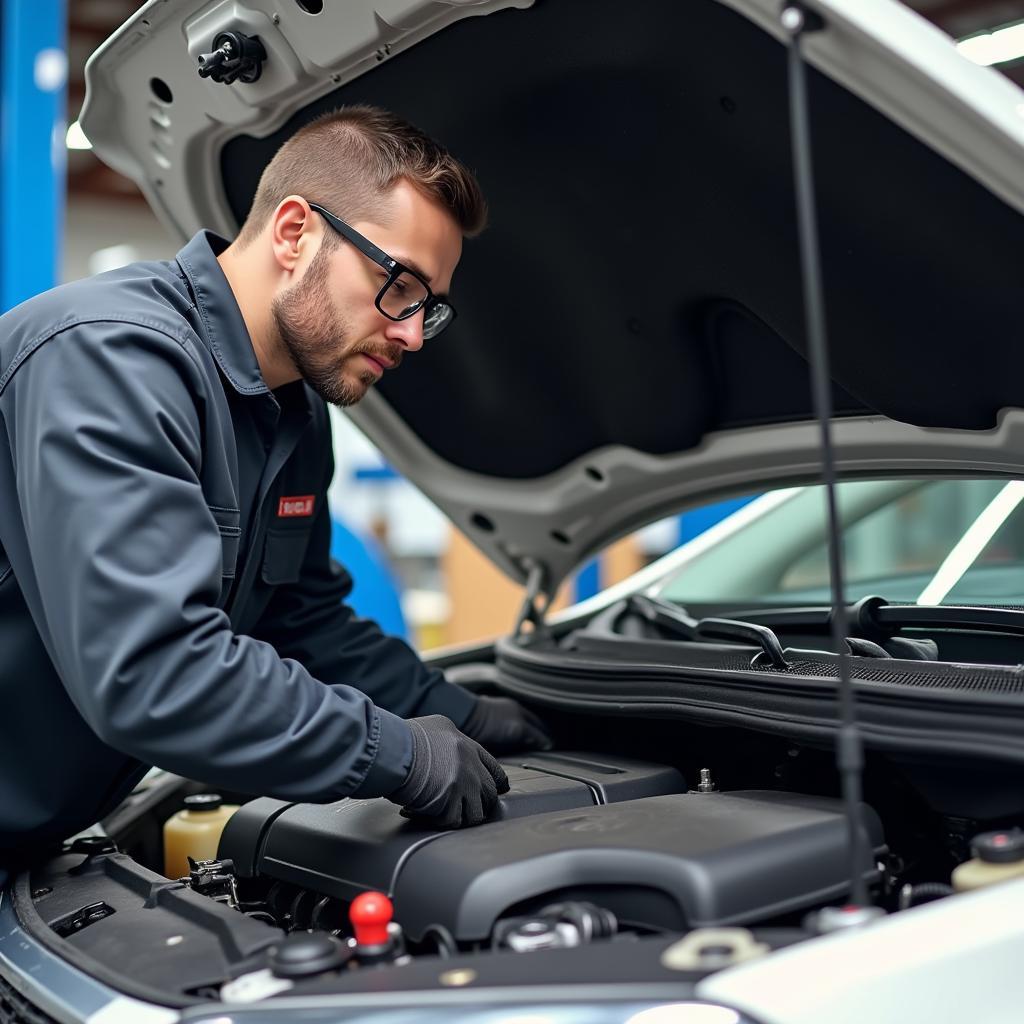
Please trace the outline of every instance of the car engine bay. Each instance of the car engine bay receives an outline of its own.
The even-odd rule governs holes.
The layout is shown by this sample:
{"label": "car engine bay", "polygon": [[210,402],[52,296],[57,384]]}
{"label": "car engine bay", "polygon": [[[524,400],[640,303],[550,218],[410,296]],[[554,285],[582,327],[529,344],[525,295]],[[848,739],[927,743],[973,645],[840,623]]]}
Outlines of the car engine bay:
{"label": "car engine bay", "polygon": [[[1011,794],[1020,792],[1004,766],[948,765],[869,754],[861,816],[862,873],[872,905],[849,908],[849,835],[831,751],[737,729],[689,728],[680,722],[627,720],[548,711],[560,746],[553,751],[502,760],[511,784],[491,821],[471,829],[439,833],[408,820],[388,800],[345,800],[317,806],[263,798],[247,800],[225,825],[216,859],[191,863],[188,877],[164,878],[156,852],[161,821],[200,785],[177,780],[160,805],[145,797],[133,818],[120,820],[120,853],[111,839],[85,838],[20,878],[14,904],[27,928],[86,957],[90,965],[144,996],[180,1002],[253,1002],[280,994],[437,989],[469,970],[476,985],[592,984],[625,982],[690,984],[716,971],[827,932],[954,894],[951,879],[959,865],[979,863],[977,834],[1001,830],[1003,863],[981,866],[1013,874],[1024,854]],[[976,816],[963,783],[965,771],[977,786]]]}

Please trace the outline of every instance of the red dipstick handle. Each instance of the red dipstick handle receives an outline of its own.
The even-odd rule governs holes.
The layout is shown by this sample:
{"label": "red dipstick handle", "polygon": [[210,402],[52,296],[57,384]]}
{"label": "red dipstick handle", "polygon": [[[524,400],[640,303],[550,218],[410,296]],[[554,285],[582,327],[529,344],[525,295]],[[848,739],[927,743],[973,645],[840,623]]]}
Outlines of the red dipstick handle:
{"label": "red dipstick handle", "polygon": [[388,928],[393,916],[393,906],[387,896],[378,892],[365,892],[356,897],[350,908],[349,915],[358,946],[376,946],[388,944],[390,940]]}

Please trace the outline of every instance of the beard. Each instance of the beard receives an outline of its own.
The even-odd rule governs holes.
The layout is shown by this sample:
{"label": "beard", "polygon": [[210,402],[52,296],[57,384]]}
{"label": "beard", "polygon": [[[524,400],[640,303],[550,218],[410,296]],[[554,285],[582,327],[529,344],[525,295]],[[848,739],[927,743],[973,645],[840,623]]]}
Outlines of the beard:
{"label": "beard", "polygon": [[334,309],[329,286],[329,247],[322,244],[301,280],[272,301],[272,313],[278,334],[291,360],[306,383],[326,402],[343,408],[361,400],[377,378],[371,370],[355,370],[355,359],[361,352],[392,363],[397,367],[402,357],[401,345],[375,346],[355,342],[350,321]]}

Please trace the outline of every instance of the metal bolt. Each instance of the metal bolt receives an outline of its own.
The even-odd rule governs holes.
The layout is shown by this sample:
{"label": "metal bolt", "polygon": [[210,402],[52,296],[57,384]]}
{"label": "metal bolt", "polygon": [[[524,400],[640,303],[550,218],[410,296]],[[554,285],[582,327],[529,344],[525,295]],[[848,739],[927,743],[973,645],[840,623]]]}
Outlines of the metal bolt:
{"label": "metal bolt", "polygon": [[808,920],[819,934],[824,934],[856,928],[871,924],[885,916],[885,912],[882,908],[873,906],[859,906],[850,904],[842,907],[829,906],[809,915]]}
{"label": "metal bolt", "polygon": [[782,12],[781,19],[781,23],[784,29],[791,33],[797,33],[803,29],[805,22],[805,17],[803,11],[796,7],[788,7]]}
{"label": "metal bolt", "polygon": [[700,780],[697,789],[699,793],[708,793],[715,792],[717,787],[715,785],[712,778],[711,770],[703,767],[700,771]]}
{"label": "metal bolt", "polygon": [[281,19],[279,14],[275,12],[272,15],[272,22],[276,25],[280,24]]}
{"label": "metal bolt", "polygon": [[468,969],[456,969],[443,972],[439,977],[439,982],[443,985],[453,987],[459,987],[467,985],[476,979],[477,975],[476,970]]}

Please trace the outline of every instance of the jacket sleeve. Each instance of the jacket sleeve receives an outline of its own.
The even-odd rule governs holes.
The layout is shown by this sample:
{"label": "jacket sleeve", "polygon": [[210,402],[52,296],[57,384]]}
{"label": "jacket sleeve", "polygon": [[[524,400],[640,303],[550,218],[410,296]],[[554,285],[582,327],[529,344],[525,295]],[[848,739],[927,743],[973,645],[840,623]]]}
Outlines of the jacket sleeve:
{"label": "jacket sleeve", "polygon": [[403,783],[412,754],[408,726],[355,689],[325,685],[295,661],[282,659],[271,645],[233,632],[225,613],[217,608],[222,566],[220,533],[199,484],[203,458],[201,409],[213,399],[189,343],[146,328],[109,322],[75,326],[38,348],[17,371],[13,419],[17,485],[39,597],[36,622],[68,693],[85,720],[105,743],[143,762],[226,787],[291,800],[330,801],[357,791],[364,796],[388,794]]}
{"label": "jacket sleeve", "polygon": [[439,670],[428,667],[403,640],[384,634],[374,621],[358,617],[344,601],[354,585],[348,572],[330,556],[331,523],[326,494],[334,469],[329,429],[325,430],[324,469],[317,512],[298,582],[279,587],[253,634],[272,644],[282,656],[296,659],[321,680],[336,686],[354,686],[366,693],[379,706],[405,718],[440,713],[461,727],[477,701],[469,691],[448,682]]}

